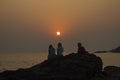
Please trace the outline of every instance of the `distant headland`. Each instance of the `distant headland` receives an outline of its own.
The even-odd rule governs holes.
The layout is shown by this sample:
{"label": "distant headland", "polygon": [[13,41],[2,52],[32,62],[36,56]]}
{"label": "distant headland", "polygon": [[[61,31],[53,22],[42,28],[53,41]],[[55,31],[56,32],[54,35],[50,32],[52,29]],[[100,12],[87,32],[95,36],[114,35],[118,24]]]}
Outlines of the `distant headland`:
{"label": "distant headland", "polygon": [[104,53],[111,52],[116,53],[120,53],[120,46],[117,47],[111,50],[105,51],[96,51],[93,53]]}
{"label": "distant headland", "polygon": [[110,52],[120,53],[120,46],[117,47],[117,48],[110,50]]}

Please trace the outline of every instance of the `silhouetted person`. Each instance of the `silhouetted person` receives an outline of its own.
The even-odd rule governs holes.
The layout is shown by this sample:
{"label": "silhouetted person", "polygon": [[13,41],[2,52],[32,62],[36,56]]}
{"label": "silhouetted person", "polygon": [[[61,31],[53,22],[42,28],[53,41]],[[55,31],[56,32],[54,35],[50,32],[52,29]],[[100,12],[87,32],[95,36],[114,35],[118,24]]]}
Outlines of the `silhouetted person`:
{"label": "silhouetted person", "polygon": [[85,48],[84,48],[80,42],[78,44],[78,49],[77,53],[82,54],[88,53]]}
{"label": "silhouetted person", "polygon": [[49,55],[48,53],[48,59],[54,58],[56,56],[55,53],[55,48],[51,45],[49,45],[49,50],[48,51]]}
{"label": "silhouetted person", "polygon": [[64,47],[63,49],[62,45],[63,44],[59,42],[58,44],[57,51],[57,55],[59,56],[63,56]]}

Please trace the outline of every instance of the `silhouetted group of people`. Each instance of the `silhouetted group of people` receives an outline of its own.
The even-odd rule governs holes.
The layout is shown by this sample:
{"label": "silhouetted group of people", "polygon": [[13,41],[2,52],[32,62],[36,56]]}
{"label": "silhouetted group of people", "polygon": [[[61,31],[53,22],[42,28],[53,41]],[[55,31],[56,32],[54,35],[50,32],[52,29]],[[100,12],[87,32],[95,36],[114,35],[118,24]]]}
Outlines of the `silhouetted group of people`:
{"label": "silhouetted group of people", "polygon": [[[56,55],[56,51],[52,44],[50,45],[49,46],[48,55],[48,59],[51,59],[56,57],[57,56],[63,56],[64,48],[62,47],[62,43],[59,42],[57,46],[57,53]],[[84,54],[88,53],[85,48],[84,48],[80,42],[76,45],[78,45],[78,48],[77,53],[80,54]]]}
{"label": "silhouetted group of people", "polygon": [[[54,47],[51,45],[49,47],[48,53],[49,51],[48,58],[49,59],[54,58],[56,55],[56,53],[54,52],[56,52]],[[59,42],[57,46],[57,52],[57,56],[63,56],[64,47],[63,49],[62,44],[62,43]]]}

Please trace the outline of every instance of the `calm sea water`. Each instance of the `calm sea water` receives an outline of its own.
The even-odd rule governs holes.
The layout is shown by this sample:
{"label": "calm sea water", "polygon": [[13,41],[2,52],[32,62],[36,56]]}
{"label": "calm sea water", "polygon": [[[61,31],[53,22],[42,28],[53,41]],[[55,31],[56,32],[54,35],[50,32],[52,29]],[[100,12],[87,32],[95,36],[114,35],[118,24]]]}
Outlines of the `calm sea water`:
{"label": "calm sea water", "polygon": [[19,68],[28,68],[36,64],[40,63],[45,60],[47,59],[47,53],[1,53],[0,56],[0,72],[6,70],[15,70]]}
{"label": "calm sea water", "polygon": [[104,68],[106,66],[112,66],[110,65],[115,66],[119,66],[120,68],[120,53],[96,53],[96,55],[102,58]]}
{"label": "calm sea water", "polygon": [[[39,63],[40,63],[45,60],[47,59],[47,53],[3,53],[1,54],[0,55],[0,72],[4,71],[5,70],[15,70],[19,68],[27,68]],[[96,53],[96,55],[101,57],[103,61],[105,67],[106,66],[112,65],[119,66],[120,66],[120,53]]]}

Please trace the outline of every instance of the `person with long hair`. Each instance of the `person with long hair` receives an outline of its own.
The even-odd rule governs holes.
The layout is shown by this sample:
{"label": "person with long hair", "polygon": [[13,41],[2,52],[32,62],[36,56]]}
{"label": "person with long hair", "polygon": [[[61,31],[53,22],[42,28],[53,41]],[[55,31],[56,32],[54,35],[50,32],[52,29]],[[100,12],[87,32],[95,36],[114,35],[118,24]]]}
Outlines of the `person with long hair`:
{"label": "person with long hair", "polygon": [[63,49],[62,45],[63,44],[59,42],[58,44],[57,51],[57,55],[59,56],[63,56],[64,47]]}
{"label": "person with long hair", "polygon": [[48,54],[48,59],[52,59],[53,58],[56,56],[55,52],[55,48],[51,45],[49,45]]}

